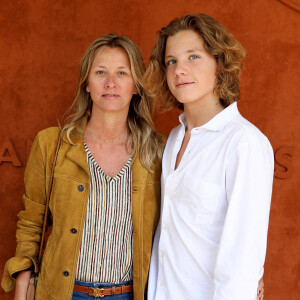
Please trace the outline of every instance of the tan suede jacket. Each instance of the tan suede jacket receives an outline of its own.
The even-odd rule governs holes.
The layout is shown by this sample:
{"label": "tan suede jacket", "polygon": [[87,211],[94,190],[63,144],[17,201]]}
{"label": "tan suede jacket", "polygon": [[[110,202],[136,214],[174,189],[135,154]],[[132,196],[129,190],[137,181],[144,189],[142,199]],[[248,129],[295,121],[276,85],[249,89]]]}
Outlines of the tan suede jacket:
{"label": "tan suede jacket", "polygon": [[[71,299],[72,295],[76,269],[85,218],[90,186],[89,172],[84,145],[83,134],[78,131],[72,136],[72,145],[64,135],[59,153],[54,177],[53,188],[50,201],[50,208],[53,219],[53,225],[43,257],[37,285],[36,300],[47,299],[57,299],[66,300]],[[59,128],[53,127],[44,130],[39,133],[34,141],[25,172],[25,192],[23,199],[26,209],[18,214],[18,228],[16,233],[17,247],[15,256],[6,262],[2,280],[2,286],[5,291],[11,291],[15,285],[15,279],[11,276],[16,272],[30,268],[33,264],[37,272],[36,259],[41,235],[46,195],[54,153],[59,133]],[[150,173],[142,166],[138,157],[133,161],[132,172],[132,195],[133,239],[133,268],[134,300],[144,299],[145,290],[147,282],[153,236],[159,218],[160,202],[160,184],[161,162],[157,161],[154,172]]]}

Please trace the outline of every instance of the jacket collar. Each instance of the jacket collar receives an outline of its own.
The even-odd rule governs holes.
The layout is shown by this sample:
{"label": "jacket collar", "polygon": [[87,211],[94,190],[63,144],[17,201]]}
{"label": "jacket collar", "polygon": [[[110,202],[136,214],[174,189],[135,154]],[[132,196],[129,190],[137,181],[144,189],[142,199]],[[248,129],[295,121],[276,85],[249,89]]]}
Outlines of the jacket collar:
{"label": "jacket collar", "polygon": [[140,183],[145,184],[147,179],[147,175],[149,171],[142,165],[138,156],[137,155],[134,159],[134,160],[132,163],[132,178],[133,188],[135,188],[135,184],[139,184]]}
{"label": "jacket collar", "polygon": [[87,122],[87,117],[84,117],[79,123],[77,127],[73,131],[71,134],[71,143],[69,140],[65,131],[63,133],[63,141],[69,144],[73,145],[70,150],[66,154],[66,156],[77,164],[80,165],[89,175],[89,169],[88,167],[86,153],[84,145],[84,133]]}
{"label": "jacket collar", "polygon": [[87,123],[88,120],[87,115],[80,120],[78,124],[72,132],[70,136],[71,142],[69,140],[65,131],[63,133],[63,140],[68,143],[71,144],[78,144],[83,143],[84,139],[84,133]]}

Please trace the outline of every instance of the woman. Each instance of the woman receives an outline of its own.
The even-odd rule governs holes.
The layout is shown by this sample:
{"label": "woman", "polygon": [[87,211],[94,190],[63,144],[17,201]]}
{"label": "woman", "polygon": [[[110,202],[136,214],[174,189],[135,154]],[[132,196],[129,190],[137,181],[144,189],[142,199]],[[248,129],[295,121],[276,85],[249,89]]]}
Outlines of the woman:
{"label": "woman", "polygon": [[163,156],[162,169],[162,204],[160,220],[154,241],[149,278],[148,299],[153,300],[175,299],[204,300],[247,300],[262,299],[263,295],[257,288],[259,279],[262,275],[265,256],[273,174],[273,153],[269,141],[258,129],[239,114],[236,103],[239,96],[239,76],[245,52],[241,45],[215,19],[203,14],[195,14],[173,20],[169,25],[159,31],[157,42],[150,58],[149,66],[145,74],[145,82],[153,97],[161,96],[168,107],[178,107],[185,110],[179,118],[181,124],[170,133]]}
{"label": "woman", "polygon": [[[53,188],[50,201],[50,209],[53,219],[53,227],[43,257],[36,290],[36,299],[92,299],[96,296],[108,295],[105,299],[134,299],[143,299],[148,273],[153,234],[158,220],[160,197],[160,188],[161,158],[163,142],[154,129],[151,117],[154,104],[146,97],[141,81],[144,70],[143,59],[136,45],[127,37],[111,34],[99,38],[90,45],[82,59],[77,93],[73,106],[74,112],[62,130],[63,136],[55,170]],[[18,214],[17,245],[16,255],[6,263],[1,287],[10,292],[16,284],[15,299],[26,299],[26,291],[32,270],[37,271],[36,260],[38,252],[50,171],[56,145],[60,132],[59,128],[49,128],[40,132],[35,139],[25,173],[25,185],[26,191],[24,196],[25,210]]]}

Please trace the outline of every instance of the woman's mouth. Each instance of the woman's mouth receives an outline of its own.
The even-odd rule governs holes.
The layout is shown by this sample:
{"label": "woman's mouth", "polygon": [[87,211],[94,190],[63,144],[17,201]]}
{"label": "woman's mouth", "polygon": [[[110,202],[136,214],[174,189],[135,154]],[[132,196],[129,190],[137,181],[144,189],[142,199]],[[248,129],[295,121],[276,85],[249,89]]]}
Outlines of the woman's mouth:
{"label": "woman's mouth", "polygon": [[120,96],[117,94],[103,94],[102,97],[107,98],[116,98]]}

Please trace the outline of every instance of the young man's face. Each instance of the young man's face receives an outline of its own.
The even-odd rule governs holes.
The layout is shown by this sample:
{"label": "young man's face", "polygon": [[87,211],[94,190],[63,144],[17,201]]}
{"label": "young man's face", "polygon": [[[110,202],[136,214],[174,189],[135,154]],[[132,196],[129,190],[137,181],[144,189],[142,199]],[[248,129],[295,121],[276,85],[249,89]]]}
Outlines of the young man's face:
{"label": "young man's face", "polygon": [[167,82],[170,90],[177,100],[185,105],[191,103],[213,101],[215,104],[218,99],[214,94],[214,89],[216,82],[217,63],[214,57],[205,49],[203,40],[198,33],[192,30],[183,30],[172,36],[167,39],[165,55],[166,73]]}

